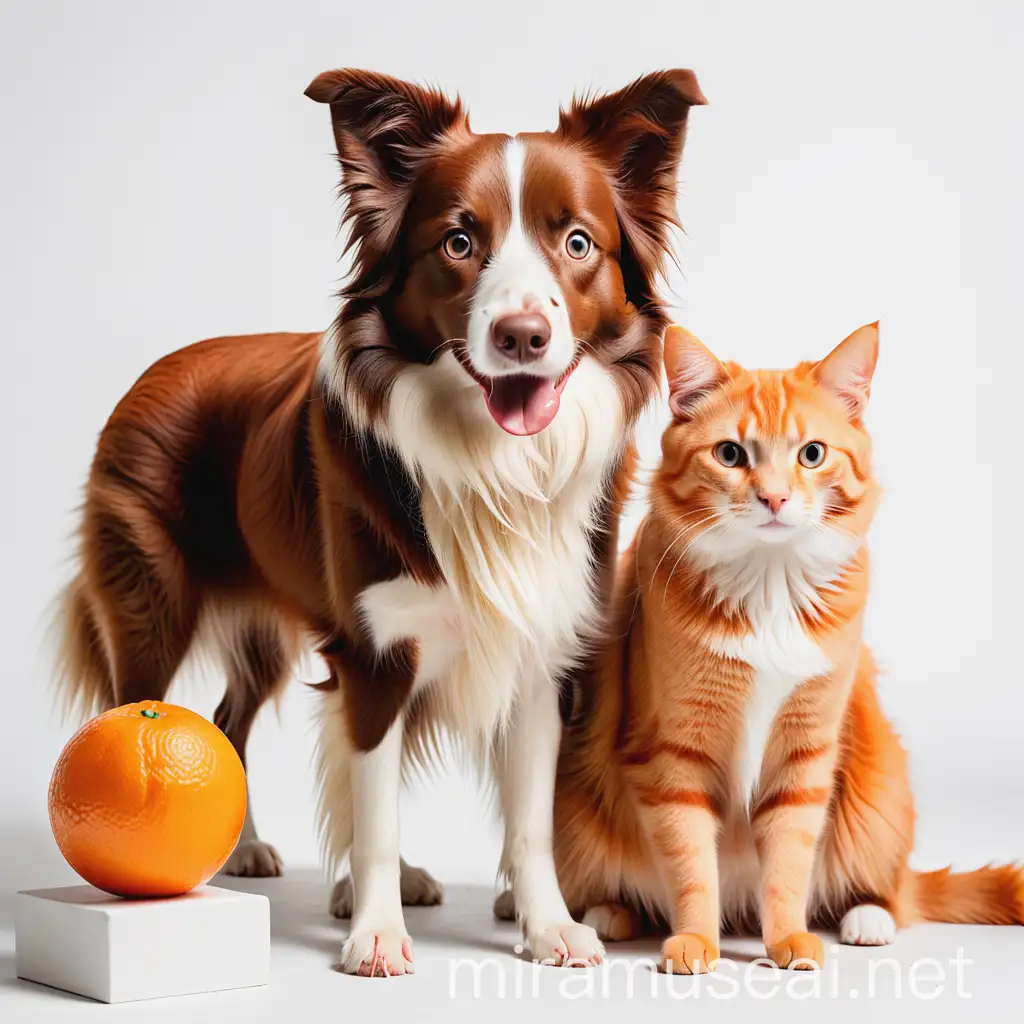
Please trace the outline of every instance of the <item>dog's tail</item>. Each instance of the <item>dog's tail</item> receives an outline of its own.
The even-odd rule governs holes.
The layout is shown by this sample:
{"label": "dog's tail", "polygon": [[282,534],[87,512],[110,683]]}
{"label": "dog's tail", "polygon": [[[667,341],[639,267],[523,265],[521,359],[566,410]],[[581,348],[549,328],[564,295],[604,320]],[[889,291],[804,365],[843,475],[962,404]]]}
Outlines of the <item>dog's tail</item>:
{"label": "dog's tail", "polygon": [[1018,865],[985,866],[971,872],[955,873],[948,868],[930,872],[912,872],[907,880],[908,916],[911,920],[965,924],[1024,925],[1024,868]]}
{"label": "dog's tail", "polygon": [[57,598],[49,631],[55,653],[55,681],[58,701],[65,716],[83,719],[115,705],[115,697],[113,683],[93,609],[89,600],[85,579],[79,573]]}

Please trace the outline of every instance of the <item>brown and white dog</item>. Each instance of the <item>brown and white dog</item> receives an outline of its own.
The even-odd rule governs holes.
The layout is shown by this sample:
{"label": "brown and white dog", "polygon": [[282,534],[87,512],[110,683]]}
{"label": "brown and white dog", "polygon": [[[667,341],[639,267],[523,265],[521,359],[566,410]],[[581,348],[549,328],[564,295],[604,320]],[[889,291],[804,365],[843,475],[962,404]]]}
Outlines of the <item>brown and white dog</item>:
{"label": "brown and white dog", "polygon": [[[664,315],[655,291],[675,213],[675,183],[689,108],[705,101],[690,71],[654,73],[613,94],[573,103],[552,133],[476,136],[458,100],[378,74],[344,69],[319,75],[306,94],[330,105],[355,260],[339,317],[327,334],[212,339],[173,353],[150,368],[119,403],[102,433],[86,490],[79,573],[66,594],[65,670],[70,693],[90,708],[162,696],[203,628],[218,644],[229,682],[215,718],[242,754],[256,710],[283,682],[302,639],[309,636],[328,665],[320,742],[321,802],[328,855],[335,863],[349,853],[353,883],[340,883],[333,904],[354,917],[341,964],[349,972],[399,974],[411,969],[411,946],[403,919],[397,807],[403,757],[427,756],[439,729],[455,732],[493,761],[507,833],[503,861],[530,948],[539,960],[597,962],[603,951],[594,931],[573,922],[558,889],[552,858],[552,800],[560,728],[558,684],[598,625],[616,542],[617,517],[632,467],[632,426],[658,390]],[[228,869],[244,874],[278,874],[281,861],[257,836],[250,816]]]}

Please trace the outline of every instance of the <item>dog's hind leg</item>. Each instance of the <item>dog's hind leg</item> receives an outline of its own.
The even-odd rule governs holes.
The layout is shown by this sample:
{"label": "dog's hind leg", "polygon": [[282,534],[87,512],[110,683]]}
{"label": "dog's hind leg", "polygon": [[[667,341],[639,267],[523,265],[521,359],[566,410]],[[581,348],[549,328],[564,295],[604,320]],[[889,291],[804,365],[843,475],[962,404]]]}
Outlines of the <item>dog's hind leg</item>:
{"label": "dog's hind leg", "polygon": [[83,555],[81,571],[64,593],[59,621],[60,641],[58,681],[67,705],[87,717],[119,705],[146,700],[163,700],[193,641],[198,619],[197,610],[179,555],[159,528],[140,514],[119,517],[90,509],[83,532]]}
{"label": "dog's hind leg", "polygon": [[[297,653],[296,637],[288,627],[264,610],[232,610],[212,614],[211,621],[219,650],[227,672],[227,688],[214,716],[215,723],[228,736],[244,765],[246,761],[246,745],[252,725],[259,710],[286,683]],[[222,870],[228,874],[252,877],[268,877],[282,875],[283,863],[276,849],[258,837],[249,797],[242,832],[234,850]]]}
{"label": "dog's hind leg", "polygon": [[492,907],[493,914],[496,919],[506,921],[512,921],[516,920],[516,911],[514,895],[511,889],[505,889],[496,897]]}
{"label": "dog's hind leg", "polygon": [[[427,870],[410,865],[402,858],[400,862],[400,885],[401,901],[404,906],[430,906],[440,904],[445,894],[442,886]],[[351,875],[346,875],[335,884],[330,899],[330,912],[335,918],[346,919],[351,917],[354,904]]]}

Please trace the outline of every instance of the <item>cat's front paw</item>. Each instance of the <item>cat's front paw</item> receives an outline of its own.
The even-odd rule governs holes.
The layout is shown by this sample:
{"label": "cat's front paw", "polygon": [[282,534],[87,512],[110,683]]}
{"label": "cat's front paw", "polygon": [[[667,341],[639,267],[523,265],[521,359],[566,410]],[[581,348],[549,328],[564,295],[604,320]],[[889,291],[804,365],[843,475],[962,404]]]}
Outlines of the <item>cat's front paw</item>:
{"label": "cat's front paw", "polygon": [[767,957],[780,968],[787,968],[801,970],[816,970],[824,966],[825,959],[823,942],[818,936],[807,932],[795,932],[774,943],[766,943]]}
{"label": "cat's front paw", "polygon": [[594,929],[586,925],[570,921],[563,924],[550,926],[527,933],[527,942],[533,959],[541,963],[555,966],[582,967],[593,966],[602,963],[605,953],[604,948]]}
{"label": "cat's front paw", "polygon": [[696,933],[678,933],[671,936],[663,943],[661,957],[660,968],[664,973],[689,975],[707,973],[713,970],[720,957],[718,944],[707,937]]}

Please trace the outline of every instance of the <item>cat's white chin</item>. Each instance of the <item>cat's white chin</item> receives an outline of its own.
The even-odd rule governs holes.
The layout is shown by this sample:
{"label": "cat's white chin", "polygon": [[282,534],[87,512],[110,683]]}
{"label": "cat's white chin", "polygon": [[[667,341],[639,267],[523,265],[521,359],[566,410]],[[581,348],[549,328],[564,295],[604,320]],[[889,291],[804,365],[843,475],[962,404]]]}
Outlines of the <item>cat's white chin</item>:
{"label": "cat's white chin", "polygon": [[771,521],[755,528],[757,538],[761,543],[774,545],[787,543],[795,537],[798,531],[796,526],[775,521]]}

